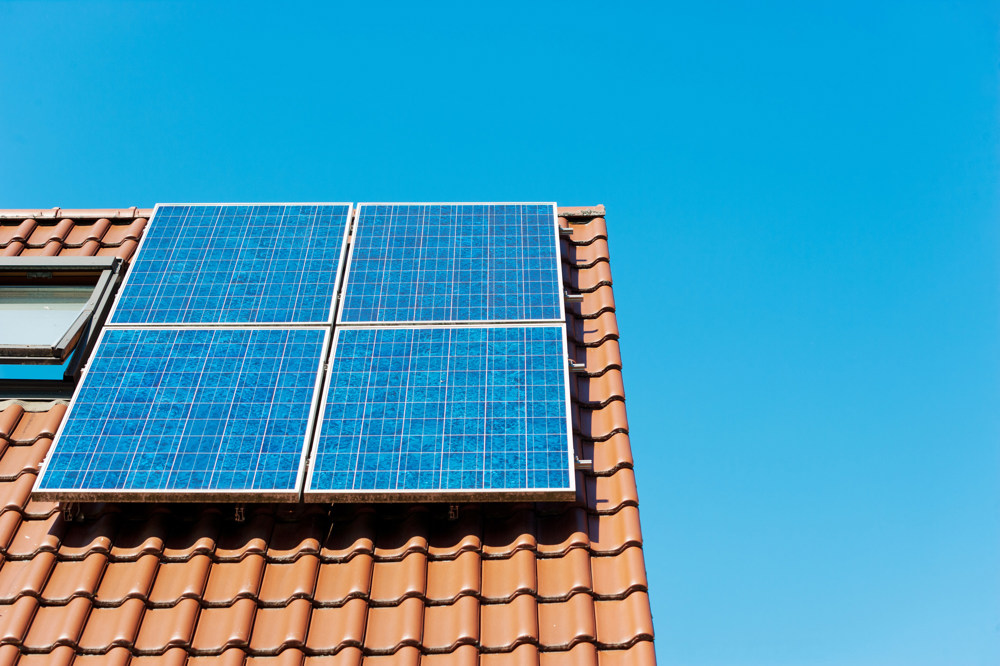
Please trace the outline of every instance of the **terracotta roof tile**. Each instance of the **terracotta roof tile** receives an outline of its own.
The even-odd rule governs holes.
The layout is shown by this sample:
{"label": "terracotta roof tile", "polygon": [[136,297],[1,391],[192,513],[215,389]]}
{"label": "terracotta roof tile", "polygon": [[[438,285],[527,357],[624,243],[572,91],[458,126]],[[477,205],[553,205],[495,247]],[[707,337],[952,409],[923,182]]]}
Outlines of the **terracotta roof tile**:
{"label": "terracotta roof tile", "polygon": [[27,472],[37,473],[40,464],[51,444],[51,438],[41,438],[31,445],[19,445],[9,446],[4,449],[0,458],[0,480],[7,481],[15,480],[21,474]]}
{"label": "terracotta roof tile", "polygon": [[593,590],[595,594],[604,597],[622,597],[635,590],[647,590],[647,584],[644,561],[641,548],[634,546],[626,548],[616,555],[608,557],[594,557],[590,559],[593,575]]}
{"label": "terracotta roof tile", "polygon": [[460,553],[454,560],[433,560],[427,563],[427,585],[426,596],[428,600],[439,602],[449,602],[461,595],[478,594],[481,589],[482,564],[480,554],[474,551],[467,551]]}
{"label": "terracotta roof tile", "polygon": [[0,567],[0,603],[11,603],[20,596],[27,595],[38,597],[55,563],[55,555],[51,553],[43,553],[33,558],[26,560],[6,560]]}
{"label": "terracotta roof tile", "polygon": [[508,600],[519,594],[534,592],[537,587],[535,553],[529,550],[520,550],[513,553],[510,557],[501,559],[487,559],[482,562],[482,596],[484,601],[493,602]]}
{"label": "terracotta roof tile", "polygon": [[38,609],[22,645],[27,649],[47,650],[54,645],[75,645],[81,633],[85,622],[91,608],[91,603],[87,598],[78,597],[66,605],[52,606],[44,606]]}
{"label": "terracotta roof tile", "polygon": [[310,650],[331,653],[347,646],[361,647],[363,643],[368,609],[366,602],[359,598],[353,598],[340,607],[317,608],[312,613],[306,645]]}
{"label": "terracotta roof tile", "polygon": [[[92,597],[107,563],[107,557],[102,553],[92,553],[81,560],[66,560],[58,562],[52,570],[51,574],[42,592],[42,598],[49,603],[56,603],[65,602],[74,597]],[[42,559],[40,555],[32,560]]]}
{"label": "terracotta roof tile", "polygon": [[210,569],[207,585],[202,598],[205,603],[215,605],[230,605],[235,599],[256,597],[261,583],[265,563],[265,559],[262,555],[252,554],[241,560],[233,562],[214,562]]}
{"label": "terracotta roof tile", "polygon": [[159,566],[159,558],[154,554],[147,554],[134,561],[112,562],[108,564],[96,593],[96,600],[99,605],[112,605],[117,606],[127,599],[146,598],[152,586],[154,577]]}
{"label": "terracotta roof tile", "polygon": [[427,559],[425,553],[415,552],[398,561],[375,562],[372,577],[372,586],[370,596],[372,602],[392,603],[406,597],[423,595],[426,587],[426,569]]}
{"label": "terracotta roof tile", "polygon": [[291,647],[301,648],[304,643],[312,608],[309,600],[297,599],[290,602],[287,607],[271,608],[260,608],[257,612],[250,643],[250,647],[253,651],[274,654]]}
{"label": "terracotta roof tile", "polygon": [[200,609],[198,600],[186,597],[173,606],[165,608],[150,608],[144,613],[135,644],[135,649],[144,652],[161,653],[170,647],[183,646],[189,643],[192,637]]}
{"label": "terracotta roof tile", "polygon": [[135,638],[141,621],[145,612],[145,606],[142,600],[133,598],[125,601],[118,607],[95,607],[87,620],[83,634],[79,640],[79,647],[84,650],[102,652],[113,646],[126,646],[131,645]]}
{"label": "terracotta roof tile", "polygon": [[591,578],[591,558],[589,552],[584,548],[572,548],[560,557],[542,558],[537,561],[538,595],[541,599],[550,600],[565,599],[578,592],[583,592],[591,590],[593,586]]}
{"label": "terracotta roof tile", "polygon": [[197,626],[191,646],[194,650],[207,652],[220,653],[227,648],[236,647],[244,647],[248,644],[256,611],[256,606],[252,599],[239,599],[231,607],[209,608],[203,609],[198,619]]}
{"label": "terracotta roof tile", "polygon": [[395,651],[402,645],[419,645],[423,626],[423,602],[416,598],[408,598],[397,606],[377,607],[369,607],[364,643],[366,650],[382,653]]}
{"label": "terracotta roof tile", "polygon": [[162,563],[157,571],[153,587],[149,596],[149,602],[156,606],[173,606],[180,600],[185,598],[196,599],[200,598],[205,586],[211,561],[209,557],[204,555],[198,555],[187,561]]}
{"label": "terracotta roof tile", "polygon": [[547,647],[566,647],[585,641],[594,642],[596,632],[594,602],[588,593],[578,593],[563,601],[538,603],[539,642]]}
{"label": "terracotta roof tile", "polygon": [[373,558],[370,554],[361,553],[346,561],[339,561],[324,563],[319,566],[317,581],[314,598],[317,603],[326,605],[339,604],[350,598],[361,597],[367,597],[370,590],[373,565]]}
{"label": "terracotta roof tile", "polygon": [[33,596],[20,596],[12,604],[0,606],[0,643],[8,643],[19,644],[24,636],[30,623],[34,616],[39,605],[38,600]]}
{"label": "terracotta roof tile", "polygon": [[648,595],[644,592],[638,591],[626,596],[623,600],[605,601],[595,601],[594,605],[597,623],[597,642],[604,647],[627,647],[640,640],[653,640],[653,630],[649,608]]}
{"label": "terracotta roof tile", "polygon": [[[560,209],[561,223],[572,231],[561,241],[567,291],[585,294],[568,308],[569,354],[581,367],[571,378],[577,454],[593,461],[594,473],[578,473],[579,489],[575,503],[462,504],[454,512],[440,505],[248,505],[244,522],[234,521],[231,506],[119,506],[113,503],[73,506],[64,518],[60,504],[29,501],[27,493],[66,409],[62,402],[41,410],[12,401],[0,414],[0,663],[70,663],[77,664],[294,664],[467,666],[655,663],[620,353],[603,208]],[[53,211],[0,212],[0,247],[7,255],[53,252],[63,255],[132,255],[146,225],[149,210]]]}
{"label": "terracotta roof tile", "polygon": [[291,563],[268,563],[264,571],[264,576],[259,595],[259,600],[262,604],[285,605],[289,599],[311,597],[316,584],[317,573],[319,565],[319,558],[314,555],[305,555]]}
{"label": "terracotta roof tile", "polygon": [[526,642],[536,643],[538,639],[538,619],[536,599],[530,594],[526,593],[517,596],[508,601],[492,604],[484,604],[480,607],[481,627],[481,646],[489,650],[508,650],[519,643]]}
{"label": "terracotta roof tile", "polygon": [[463,596],[451,605],[431,606],[425,608],[422,642],[425,650],[450,652],[464,644],[474,645],[478,642],[480,630],[480,601],[472,596]]}

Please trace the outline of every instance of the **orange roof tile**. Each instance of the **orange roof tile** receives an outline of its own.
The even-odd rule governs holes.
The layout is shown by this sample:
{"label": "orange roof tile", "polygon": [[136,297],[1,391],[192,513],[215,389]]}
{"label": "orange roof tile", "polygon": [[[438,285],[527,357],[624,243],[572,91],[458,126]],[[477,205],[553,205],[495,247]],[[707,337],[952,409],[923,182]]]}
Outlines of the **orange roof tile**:
{"label": "orange roof tile", "polygon": [[[585,294],[567,313],[570,358],[583,365],[571,377],[577,456],[593,461],[593,472],[578,473],[578,498],[572,503],[462,504],[456,517],[439,505],[263,505],[246,508],[246,520],[237,523],[229,506],[86,504],[64,513],[58,504],[28,501],[30,489],[66,409],[66,404],[0,403],[0,663],[128,664],[336,665],[531,666],[654,664],[653,637],[627,417],[603,208],[560,208],[560,224],[573,232],[561,239],[567,291]],[[115,255],[130,259],[152,211],[146,209],[0,211],[0,254]]]}

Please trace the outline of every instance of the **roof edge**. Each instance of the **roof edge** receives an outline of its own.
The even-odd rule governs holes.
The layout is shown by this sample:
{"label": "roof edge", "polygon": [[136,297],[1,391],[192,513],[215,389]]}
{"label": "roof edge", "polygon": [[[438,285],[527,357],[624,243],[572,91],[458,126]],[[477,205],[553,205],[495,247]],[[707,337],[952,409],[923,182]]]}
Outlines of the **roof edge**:
{"label": "roof edge", "polygon": [[48,209],[0,209],[0,220],[23,220],[27,219],[44,220],[57,220],[66,218],[83,220],[88,219],[102,219],[107,218],[126,219],[147,218],[153,213],[153,208],[141,208],[132,206],[127,208],[109,209],[66,209],[55,207]]}

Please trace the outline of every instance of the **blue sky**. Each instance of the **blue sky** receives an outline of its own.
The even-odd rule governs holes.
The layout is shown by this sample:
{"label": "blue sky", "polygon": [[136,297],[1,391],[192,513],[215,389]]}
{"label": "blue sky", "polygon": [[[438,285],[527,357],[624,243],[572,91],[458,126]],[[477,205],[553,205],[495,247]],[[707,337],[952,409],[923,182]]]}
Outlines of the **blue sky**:
{"label": "blue sky", "polygon": [[1000,10],[989,2],[822,3],[560,4],[313,6],[301,3],[3,2],[0,10],[0,207],[119,207],[169,201],[555,200],[564,205],[606,204],[626,387],[660,662],[679,665],[1000,664],[1000,282],[998,82]]}

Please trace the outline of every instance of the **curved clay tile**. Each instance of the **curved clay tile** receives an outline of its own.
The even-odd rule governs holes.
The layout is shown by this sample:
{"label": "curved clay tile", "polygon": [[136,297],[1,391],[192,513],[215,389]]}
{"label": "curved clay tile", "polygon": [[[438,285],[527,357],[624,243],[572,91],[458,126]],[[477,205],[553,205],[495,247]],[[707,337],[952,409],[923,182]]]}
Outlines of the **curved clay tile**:
{"label": "curved clay tile", "polygon": [[346,647],[362,647],[368,608],[364,600],[355,598],[338,607],[318,608],[312,611],[306,645],[310,651],[329,653],[342,650]]}
{"label": "curved clay tile", "polygon": [[19,242],[24,243],[31,235],[37,225],[37,221],[32,218],[28,218],[17,224],[4,224],[0,225],[0,248],[4,248],[8,246],[13,242]]}
{"label": "curved clay tile", "polygon": [[590,559],[590,555],[585,547],[577,547],[568,550],[556,557],[541,558],[537,560],[538,595],[540,600],[547,601],[565,600],[579,592],[588,592],[592,587]]}
{"label": "curved clay tile", "polygon": [[499,559],[487,559],[482,561],[482,588],[481,595],[484,602],[489,603],[497,603],[507,601],[521,594],[533,594],[537,588],[535,553],[531,550],[517,550],[510,557]]}
{"label": "curved clay tile", "polygon": [[55,242],[61,246],[62,242],[67,236],[74,225],[74,220],[65,218],[54,224],[42,224],[37,226],[31,234],[26,243],[29,248],[42,248],[50,243]]}
{"label": "curved clay tile", "polygon": [[171,647],[181,647],[189,643],[192,637],[200,608],[198,600],[186,597],[173,606],[165,608],[148,608],[143,616],[135,643],[135,649],[140,652],[160,653]]}
{"label": "curved clay tile", "polygon": [[155,607],[176,605],[181,599],[199,599],[205,587],[211,562],[210,558],[205,555],[198,555],[187,561],[161,563],[156,573],[153,586],[148,599],[151,606]]}
{"label": "curved clay tile", "polygon": [[587,494],[590,506],[596,513],[615,513],[624,505],[638,505],[638,500],[634,474],[632,468],[623,468],[608,476],[592,476],[587,478]]}
{"label": "curved clay tile", "polygon": [[424,609],[422,599],[410,598],[396,606],[378,607],[369,607],[364,642],[365,652],[390,653],[398,651],[401,646],[416,646],[420,644],[423,626]]}
{"label": "curved clay tile", "polygon": [[290,599],[302,597],[311,597],[315,588],[319,562],[319,558],[315,555],[305,555],[291,563],[277,563],[271,562],[265,567],[263,580],[258,597],[259,603],[263,605],[284,605]]}
{"label": "curved clay tile", "polygon": [[233,601],[243,598],[256,598],[261,582],[265,564],[265,558],[258,554],[251,554],[241,560],[233,562],[214,562],[210,568],[208,580],[202,599],[206,604],[215,605],[230,605]]}
{"label": "curved clay tile", "polygon": [[402,599],[415,596],[423,596],[426,589],[426,579],[427,557],[422,551],[408,554],[404,559],[397,561],[374,562],[370,598],[373,603],[381,603],[388,604],[397,603]]}
{"label": "curved clay tile", "polygon": [[42,599],[48,603],[64,603],[75,597],[93,597],[107,563],[107,556],[102,553],[91,553],[82,560],[70,560],[60,561],[55,565],[42,593]]}
{"label": "curved clay tile", "polygon": [[594,602],[588,593],[578,593],[563,601],[538,603],[539,644],[543,648],[565,648],[583,642],[594,642],[596,633]]}
{"label": "curved clay tile", "polygon": [[641,530],[637,506],[626,505],[614,514],[591,515],[589,520],[590,528],[591,552],[598,555],[618,553],[630,546],[640,546],[642,542]]}
{"label": "curved clay tile", "polygon": [[478,595],[481,590],[482,561],[479,553],[474,551],[465,551],[453,560],[433,560],[428,562],[426,598],[430,601],[442,603],[448,603],[463,595]]}
{"label": "curved clay tile", "polygon": [[452,652],[460,645],[477,643],[479,639],[480,625],[480,601],[473,596],[464,596],[452,604],[426,607],[423,624],[424,628],[421,641],[424,649],[432,651]]}
{"label": "curved clay tile", "polygon": [[484,650],[493,651],[509,651],[523,643],[538,644],[538,623],[537,602],[532,594],[522,594],[507,602],[496,604],[484,604],[480,606],[481,628],[481,645]]}
{"label": "curved clay tile", "polygon": [[229,648],[247,647],[257,608],[252,599],[242,599],[235,602],[231,607],[207,608],[202,610],[197,622],[197,627],[191,645],[194,651],[220,653]]}
{"label": "curved clay tile", "polygon": [[156,571],[159,565],[159,560],[156,554],[147,554],[134,561],[113,561],[108,564],[96,593],[96,603],[101,606],[118,606],[122,604],[128,599],[146,599],[152,586]]}
{"label": "curved clay tile", "polygon": [[594,602],[597,621],[597,643],[603,647],[626,647],[642,640],[653,640],[653,629],[649,609],[648,594],[643,591],[636,591],[621,600]]}
{"label": "curved clay tile", "polygon": [[304,599],[297,599],[290,602],[288,606],[281,608],[258,608],[250,641],[250,648],[254,653],[276,654],[288,648],[300,648],[304,645],[309,619],[312,609],[310,602]]}
{"label": "curved clay tile", "polygon": [[621,598],[636,590],[647,590],[647,580],[642,549],[636,546],[626,548],[619,553],[611,556],[590,558],[593,574],[593,592],[600,598]]}
{"label": "curved clay tile", "polygon": [[605,219],[602,217],[596,217],[584,223],[580,223],[576,220],[570,221],[569,226],[573,232],[569,237],[570,242],[579,245],[583,245],[591,243],[598,239],[608,239],[608,234]]}
{"label": "curved clay tile", "polygon": [[0,603],[8,604],[25,595],[37,597],[41,595],[42,589],[55,563],[55,555],[51,553],[42,553],[37,556],[27,560],[7,560],[0,567]]}
{"label": "curved clay tile", "polygon": [[360,553],[346,561],[324,562],[319,565],[316,588],[313,597],[317,604],[330,605],[339,605],[352,598],[367,597],[370,593],[373,564],[373,559],[371,555],[364,553]]}
{"label": "curved clay tile", "polygon": [[112,224],[108,218],[101,218],[90,224],[85,224],[77,223],[69,233],[65,240],[65,245],[69,247],[78,247],[83,245],[88,242],[101,241],[104,236]]}
{"label": "curved clay tile", "polygon": [[37,612],[23,641],[23,646],[27,649],[46,650],[55,645],[75,645],[82,632],[85,621],[91,609],[91,602],[88,598],[78,597],[65,605],[55,606],[42,606]]}

